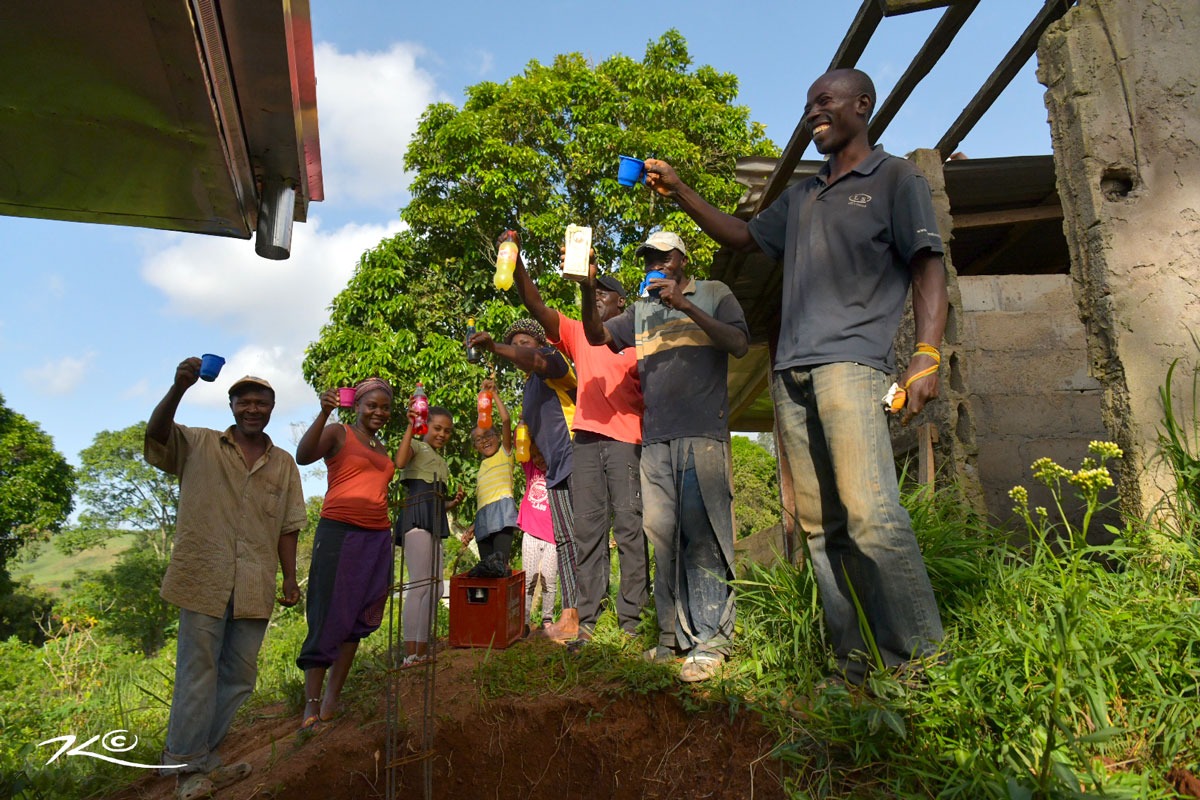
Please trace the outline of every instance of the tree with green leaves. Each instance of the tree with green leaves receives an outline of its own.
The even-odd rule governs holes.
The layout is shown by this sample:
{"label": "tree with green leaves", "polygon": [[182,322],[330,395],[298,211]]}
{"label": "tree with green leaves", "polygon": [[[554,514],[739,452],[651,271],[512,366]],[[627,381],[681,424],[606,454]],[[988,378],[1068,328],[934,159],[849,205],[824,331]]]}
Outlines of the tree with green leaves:
{"label": "tree with green leaves", "polygon": [[[673,203],[663,203],[643,187],[624,188],[615,180],[619,154],[666,158],[706,198],[731,211],[744,190],[733,178],[736,157],[776,153],[761,124],[750,122],[747,108],[735,104],[738,78],[705,66],[693,67],[684,38],[673,29],[649,44],[641,61],[619,54],[595,65],[578,53],[557,56],[550,65],[532,61],[522,73],[503,83],[484,82],[468,88],[462,109],[443,102],[427,108],[406,153],[405,166],[415,173],[411,203],[400,213],[409,228],[364,254],[349,285],[333,302],[330,321],[307,351],[304,378],[319,390],[379,374],[396,385],[398,407],[421,379],[433,404],[450,408],[460,429],[472,427],[478,385],[492,364],[469,365],[463,347],[468,318],[498,337],[515,318],[525,315],[514,291],[500,292],[492,286],[497,236],[507,228],[521,232],[524,259],[548,304],[576,317],[577,285],[558,274],[559,250],[568,223],[590,225],[601,269],[616,273],[627,286],[636,286],[643,273],[632,251],[652,230],[662,227],[678,232],[688,241],[695,275],[705,277],[715,247]],[[463,436],[444,450],[453,475],[468,475],[475,458]],[[520,378],[508,367],[500,369],[499,383],[508,401],[518,398]],[[394,443],[404,428],[404,413],[396,413],[388,433]]]}
{"label": "tree with green leaves", "polygon": [[138,534],[137,548],[150,549],[161,562],[169,556],[173,541],[178,500],[178,479],[148,465],[142,454],[146,423],[139,422],[124,429],[96,433],[92,444],[80,452],[79,495],[84,507],[77,526],[56,541],[61,551],[72,553],[101,544],[112,536],[134,531]]}
{"label": "tree with green leaves", "polygon": [[73,469],[63,456],[55,450],[52,439],[35,423],[8,408],[0,394],[0,577],[0,592],[7,588],[7,562],[25,542],[44,538],[59,531],[71,512],[76,483]]}
{"label": "tree with green leaves", "polygon": [[35,423],[8,407],[0,394],[0,641],[15,634],[25,641],[41,641],[34,619],[46,616],[46,597],[13,583],[8,571],[8,560],[15,555],[23,544],[41,540],[60,531],[72,510],[75,485],[74,471],[64,457],[54,448],[52,439]]}
{"label": "tree with green leaves", "polygon": [[765,447],[751,439],[736,435],[731,438],[731,450],[736,538],[742,538],[782,523],[782,513],[779,495],[778,468],[776,458]]}

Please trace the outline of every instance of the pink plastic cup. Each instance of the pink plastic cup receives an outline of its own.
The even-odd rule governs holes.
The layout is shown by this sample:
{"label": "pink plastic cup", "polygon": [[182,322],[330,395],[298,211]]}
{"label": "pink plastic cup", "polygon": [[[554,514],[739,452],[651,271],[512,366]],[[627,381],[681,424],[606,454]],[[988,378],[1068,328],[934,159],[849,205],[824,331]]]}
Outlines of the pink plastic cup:
{"label": "pink plastic cup", "polygon": [[355,389],[351,387],[342,387],[338,389],[339,405],[342,408],[351,408],[354,406],[355,398]]}

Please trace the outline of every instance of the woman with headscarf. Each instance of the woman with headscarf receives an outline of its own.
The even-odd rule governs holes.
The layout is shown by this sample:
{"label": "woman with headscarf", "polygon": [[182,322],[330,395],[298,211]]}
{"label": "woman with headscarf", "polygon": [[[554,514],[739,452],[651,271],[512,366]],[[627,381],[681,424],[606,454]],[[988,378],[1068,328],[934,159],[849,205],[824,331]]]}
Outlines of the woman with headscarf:
{"label": "woman with headscarf", "polygon": [[305,674],[305,708],[301,731],[315,731],[339,712],[339,696],[361,639],[380,627],[392,576],[392,542],[387,490],[396,468],[378,434],[391,417],[393,390],[383,379],[370,378],[355,386],[354,410],[356,417],[354,424],[327,424],[329,416],[338,405],[338,390],[332,388],[320,395],[321,411],[299,442],[295,459],[303,466],[323,458],[327,469],[328,487],[315,536],[306,597],[307,635],[296,662]]}

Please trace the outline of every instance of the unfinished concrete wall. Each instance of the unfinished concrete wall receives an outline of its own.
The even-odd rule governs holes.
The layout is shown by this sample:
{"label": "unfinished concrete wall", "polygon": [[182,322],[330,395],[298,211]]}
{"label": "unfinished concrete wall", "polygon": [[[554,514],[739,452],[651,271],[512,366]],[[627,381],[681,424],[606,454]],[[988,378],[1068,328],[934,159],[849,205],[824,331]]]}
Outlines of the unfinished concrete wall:
{"label": "unfinished concrete wall", "polygon": [[[1085,328],[1075,313],[1071,279],[1066,275],[960,276],[963,328],[960,350],[970,413],[975,422],[975,438],[984,499],[989,514],[1000,521],[1008,520],[1013,505],[1007,494],[1014,485],[1024,485],[1030,492],[1030,506],[1054,507],[1048,490],[1032,479],[1030,465],[1038,458],[1049,457],[1068,469],[1078,469],[1090,441],[1107,438],[1101,414],[1103,392],[1099,382],[1089,375]],[[1076,523],[1081,516],[1077,503],[1068,503],[1068,513]],[[1097,522],[1116,522],[1112,517]]]}
{"label": "unfinished concrete wall", "polygon": [[[929,182],[940,233],[947,249],[945,256],[949,308],[944,338],[941,344],[941,363],[939,371],[939,397],[907,426],[901,426],[895,417],[890,421],[893,441],[897,454],[915,454],[920,446],[917,433],[920,425],[930,423],[935,424],[937,433],[934,456],[940,482],[957,481],[967,499],[981,512],[985,507],[976,458],[977,451],[972,416],[968,408],[961,372],[962,314],[959,279],[949,251],[952,234],[952,220],[940,153],[932,149],[920,149],[906,156],[923,172]],[[899,375],[903,373],[915,348],[915,327],[910,302],[895,339]]]}
{"label": "unfinished concrete wall", "polygon": [[1191,364],[1197,355],[1188,330],[1200,333],[1200,78],[1200,3],[1195,0],[1084,0],[1047,31],[1040,44],[1038,78],[1045,85],[1066,234],[1071,253],[1074,291],[1087,331],[1090,370],[1102,387],[1104,425],[1126,454],[1121,493],[1123,509],[1140,517],[1148,513],[1171,482],[1153,458],[1160,410],[1157,392],[1171,360],[1180,357]]}

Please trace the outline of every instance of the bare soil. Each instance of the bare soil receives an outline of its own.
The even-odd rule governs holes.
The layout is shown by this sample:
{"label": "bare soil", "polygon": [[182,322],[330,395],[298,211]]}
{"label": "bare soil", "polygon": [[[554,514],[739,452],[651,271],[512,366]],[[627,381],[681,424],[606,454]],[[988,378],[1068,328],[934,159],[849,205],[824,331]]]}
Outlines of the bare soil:
{"label": "bare soil", "polygon": [[[534,800],[633,798],[709,798],[713,799],[784,798],[779,765],[768,757],[776,738],[748,711],[719,710],[690,713],[677,694],[616,694],[599,687],[539,695],[485,699],[477,682],[477,667],[486,654],[484,650],[448,650],[440,653],[435,666],[434,745],[430,759],[433,799],[518,798]],[[217,793],[219,800],[262,800],[266,798],[381,798],[386,796],[386,686],[377,692],[357,693],[360,700],[314,735],[297,733],[300,717],[281,706],[263,708],[237,724],[220,750],[225,762],[248,761],[255,770],[247,780]],[[398,680],[402,713],[397,760],[409,760],[395,770],[396,798],[424,798],[425,760],[421,758],[423,668],[402,671]],[[175,783],[174,777],[147,777],[118,793],[110,800],[171,800]]]}

